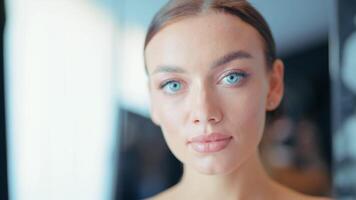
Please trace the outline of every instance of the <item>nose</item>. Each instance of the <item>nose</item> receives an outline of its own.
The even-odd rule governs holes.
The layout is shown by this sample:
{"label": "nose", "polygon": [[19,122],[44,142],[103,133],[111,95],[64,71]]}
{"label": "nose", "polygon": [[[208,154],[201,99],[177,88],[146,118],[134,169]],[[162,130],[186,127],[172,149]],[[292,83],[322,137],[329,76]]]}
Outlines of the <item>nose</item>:
{"label": "nose", "polygon": [[223,114],[221,110],[220,104],[218,100],[218,97],[213,92],[201,89],[193,94],[192,95],[193,98],[191,100],[192,104],[191,115],[191,121],[192,123],[197,125],[204,124],[216,124],[220,122],[223,118]]}

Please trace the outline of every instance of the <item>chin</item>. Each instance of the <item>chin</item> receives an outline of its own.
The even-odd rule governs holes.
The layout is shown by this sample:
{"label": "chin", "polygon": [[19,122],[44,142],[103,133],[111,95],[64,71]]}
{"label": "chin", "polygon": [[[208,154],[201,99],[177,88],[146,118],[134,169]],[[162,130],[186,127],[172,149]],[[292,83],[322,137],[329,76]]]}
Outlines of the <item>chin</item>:
{"label": "chin", "polygon": [[235,162],[221,161],[216,160],[212,158],[203,158],[205,159],[200,159],[195,161],[194,164],[194,166],[192,166],[196,171],[202,174],[209,175],[224,175],[229,174],[236,170],[238,167],[240,165]]}

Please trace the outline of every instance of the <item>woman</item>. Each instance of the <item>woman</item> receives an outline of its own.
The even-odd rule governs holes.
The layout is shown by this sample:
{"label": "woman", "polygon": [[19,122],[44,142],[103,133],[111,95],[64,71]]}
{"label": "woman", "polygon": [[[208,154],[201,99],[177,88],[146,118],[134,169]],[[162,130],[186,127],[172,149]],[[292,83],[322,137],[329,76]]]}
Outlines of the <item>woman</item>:
{"label": "woman", "polygon": [[322,199],[304,195],[291,190],[273,181],[265,172],[259,158],[258,148],[264,129],[267,112],[276,109],[281,101],[284,89],[283,84],[284,65],[282,61],[276,58],[275,45],[270,29],[263,18],[247,1],[237,0],[173,0],[161,9],[154,18],[148,31],[145,44],[145,61],[149,82],[152,120],[161,127],[166,141],[171,151],[183,164],[184,170],[182,178],[178,184],[154,197],[153,199],[270,199],[276,200],[311,199]]}

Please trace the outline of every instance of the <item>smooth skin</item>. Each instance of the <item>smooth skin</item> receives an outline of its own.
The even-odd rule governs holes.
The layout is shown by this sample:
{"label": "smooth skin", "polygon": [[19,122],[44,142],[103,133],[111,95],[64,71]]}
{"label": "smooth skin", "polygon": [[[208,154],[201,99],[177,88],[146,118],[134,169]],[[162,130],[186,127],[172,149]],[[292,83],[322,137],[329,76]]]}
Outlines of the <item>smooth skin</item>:
{"label": "smooth skin", "polygon": [[[266,173],[261,164],[258,151],[258,147],[264,131],[266,112],[276,109],[280,103],[284,92],[283,80],[284,66],[282,60],[276,60],[273,64],[272,68],[268,69],[265,58],[263,41],[256,29],[236,17],[226,14],[209,11],[198,16],[191,17],[172,23],[157,33],[147,46],[145,53],[146,64],[148,69],[152,120],[161,127],[166,141],[173,154],[183,163],[184,171],[181,181],[173,187],[152,198],[155,199],[193,199],[197,200],[222,199],[244,199],[298,200],[325,199],[311,197],[295,192],[273,181]],[[210,153],[199,153],[193,150],[191,146],[187,141],[193,137],[215,132],[231,135],[233,138],[227,147],[221,151]]]}

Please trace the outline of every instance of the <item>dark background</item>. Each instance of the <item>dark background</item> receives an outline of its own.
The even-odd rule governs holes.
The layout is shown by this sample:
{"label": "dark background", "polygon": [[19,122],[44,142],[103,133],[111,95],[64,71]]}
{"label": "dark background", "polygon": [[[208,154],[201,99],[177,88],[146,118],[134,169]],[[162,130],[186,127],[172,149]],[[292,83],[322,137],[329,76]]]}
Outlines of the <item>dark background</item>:
{"label": "dark background", "polygon": [[1,32],[0,38],[1,36],[0,45],[0,199],[4,200],[8,199],[8,194],[7,171],[7,156],[6,135],[6,130],[5,107],[5,96],[4,63],[4,51],[3,53],[4,45],[3,36],[4,32],[5,20],[5,12],[4,1],[0,1],[0,34]]}

